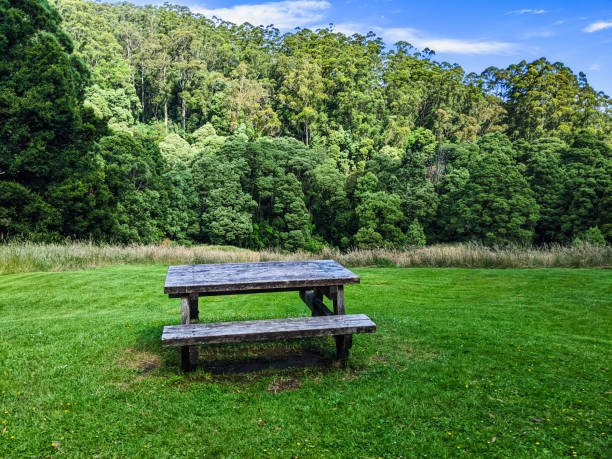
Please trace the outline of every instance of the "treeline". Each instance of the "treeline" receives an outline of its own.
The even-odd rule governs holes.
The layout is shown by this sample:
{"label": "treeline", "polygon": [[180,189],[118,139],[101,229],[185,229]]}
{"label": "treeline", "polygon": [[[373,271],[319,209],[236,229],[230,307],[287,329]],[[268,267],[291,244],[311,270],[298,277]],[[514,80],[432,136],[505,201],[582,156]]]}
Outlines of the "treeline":
{"label": "treeline", "polygon": [[570,243],[576,240],[612,243],[612,122],[610,98],[590,87],[584,75],[544,59],[468,75],[459,66],[435,61],[431,50],[418,51],[402,41],[389,49],[374,34],[345,36],[328,29],[281,34],[272,27],[240,26],[192,14],[180,6],[153,7],[60,0],[57,11],[44,0],[0,1],[0,163],[0,234],[44,241],[69,237],[120,242],[153,242],[168,238],[177,241],[315,250],[323,246],[374,248],[474,240],[489,244]]}

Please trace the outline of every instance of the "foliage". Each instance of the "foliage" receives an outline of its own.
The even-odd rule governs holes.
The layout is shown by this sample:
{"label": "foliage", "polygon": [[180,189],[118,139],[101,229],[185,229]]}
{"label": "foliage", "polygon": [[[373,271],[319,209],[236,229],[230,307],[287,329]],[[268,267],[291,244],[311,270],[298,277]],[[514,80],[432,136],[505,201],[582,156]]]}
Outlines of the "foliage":
{"label": "foliage", "polygon": [[581,235],[577,235],[573,242],[574,245],[590,244],[596,246],[606,246],[606,241],[602,233],[599,228],[596,226],[588,229]]}
{"label": "foliage", "polygon": [[426,242],[426,237],[423,228],[417,219],[414,219],[408,228],[406,235],[406,245],[416,247],[421,247],[425,246]]}
{"label": "foliage", "polygon": [[594,226],[612,243],[612,117],[609,97],[592,89],[584,75],[544,58],[467,76],[461,66],[437,61],[432,50],[418,50],[404,42],[386,45],[374,34],[345,36],[330,27],[316,30],[302,29],[281,35],[275,28],[215,21],[176,5],[138,7],[132,4],[57,0],[59,13],[44,0],[0,1],[0,176],[4,197],[13,192],[18,199],[3,198],[0,236],[52,240],[64,237],[139,243],[167,240],[313,251],[325,245],[346,248],[400,247],[427,242],[480,241],[489,245],[570,243]]}
{"label": "foliage", "polygon": [[28,0],[14,3],[3,0],[0,4],[0,116],[0,173],[5,182],[4,193],[10,188],[19,198],[6,207],[3,229],[3,235],[23,234],[31,230],[33,237],[40,238],[46,231],[52,239],[53,234],[89,236],[104,239],[108,234],[109,227],[104,222],[109,216],[109,197],[96,156],[94,143],[104,131],[102,122],[94,116],[93,111],[83,105],[89,73],[83,62],[72,53],[72,41],[60,27],[60,15],[44,0]]}
{"label": "foliage", "polygon": [[442,195],[437,221],[441,227],[440,233],[445,240],[478,240],[490,245],[499,244],[526,244],[531,242],[535,224],[538,219],[538,207],[531,190],[514,159],[516,154],[509,140],[500,133],[486,135],[479,140],[478,144],[460,151],[454,163],[452,172],[447,175],[441,185]]}

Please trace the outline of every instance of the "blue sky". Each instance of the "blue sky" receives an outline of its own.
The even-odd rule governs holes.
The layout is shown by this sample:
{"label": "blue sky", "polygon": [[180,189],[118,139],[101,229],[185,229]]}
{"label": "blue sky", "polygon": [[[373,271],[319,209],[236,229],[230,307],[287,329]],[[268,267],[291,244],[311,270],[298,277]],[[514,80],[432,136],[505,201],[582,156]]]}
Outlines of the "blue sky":
{"label": "blue sky", "polygon": [[[238,23],[246,21],[256,25],[275,24],[283,32],[298,27],[316,28],[333,23],[337,31],[348,34],[375,31],[388,45],[400,40],[407,41],[420,48],[428,47],[436,51],[436,59],[460,64],[467,72],[479,72],[490,65],[504,67],[524,59],[531,61],[543,56],[553,61],[560,61],[571,67],[575,73],[584,72],[594,88],[612,95],[612,0],[578,1],[574,0],[505,2],[501,1],[410,1],[294,0],[274,1],[240,0],[168,0],[189,7],[192,11]],[[158,2],[137,0],[139,4]]]}

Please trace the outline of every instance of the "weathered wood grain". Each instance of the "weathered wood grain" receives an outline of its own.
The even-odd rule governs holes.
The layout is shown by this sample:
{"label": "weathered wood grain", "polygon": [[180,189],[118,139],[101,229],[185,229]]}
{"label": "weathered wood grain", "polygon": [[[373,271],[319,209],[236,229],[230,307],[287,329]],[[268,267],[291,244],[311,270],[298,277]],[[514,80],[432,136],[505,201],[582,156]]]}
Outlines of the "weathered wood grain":
{"label": "weathered wood grain", "polygon": [[211,294],[254,293],[255,291],[296,290],[321,286],[352,284],[359,283],[359,277],[333,260],[316,260],[312,261],[295,261],[217,264],[172,266],[169,267],[164,287],[164,293],[171,295],[190,293]]}
{"label": "weathered wood grain", "polygon": [[189,297],[184,295],[181,299],[181,324],[189,324],[190,320],[190,316]]}
{"label": "weathered wood grain", "polygon": [[[181,323],[185,325],[192,324],[196,324],[199,322],[198,299],[198,294],[189,294],[181,298]],[[198,361],[199,353],[197,346],[183,346],[181,350],[181,366],[184,371],[188,371],[192,369],[194,365],[196,365]]]}
{"label": "weathered wood grain", "polygon": [[[344,289],[343,285],[338,285],[329,287],[329,293],[332,298],[333,304],[334,314],[341,315],[346,314],[344,294]],[[346,360],[349,356],[349,351],[352,346],[352,334],[341,335],[335,336],[336,346],[336,354],[338,359]]]}
{"label": "weathered wood grain", "polygon": [[307,291],[301,290],[299,294],[301,298],[307,306],[311,309],[313,317],[320,316],[325,316],[333,314],[327,307],[323,302],[321,296],[317,295],[318,292]]}
{"label": "weathered wood grain", "polygon": [[[287,287],[285,288],[256,289],[248,289],[237,291],[233,290],[225,291],[220,291],[198,292],[197,293],[200,297],[213,296],[233,295],[242,294],[270,293],[293,291],[302,290],[305,288],[303,287]],[[185,293],[171,293],[167,295],[170,298],[181,298]]]}
{"label": "weathered wood grain", "polygon": [[339,335],[359,333],[372,333],[376,331],[376,325],[364,313],[354,315],[336,315],[311,317],[242,321],[168,326],[164,327],[162,337],[162,346],[181,346],[205,343],[210,344],[236,342],[249,342],[290,339],[330,335]]}
{"label": "weathered wood grain", "polygon": [[345,308],[344,289],[343,285],[334,286],[330,287],[330,290],[333,302],[334,314],[345,314]]}

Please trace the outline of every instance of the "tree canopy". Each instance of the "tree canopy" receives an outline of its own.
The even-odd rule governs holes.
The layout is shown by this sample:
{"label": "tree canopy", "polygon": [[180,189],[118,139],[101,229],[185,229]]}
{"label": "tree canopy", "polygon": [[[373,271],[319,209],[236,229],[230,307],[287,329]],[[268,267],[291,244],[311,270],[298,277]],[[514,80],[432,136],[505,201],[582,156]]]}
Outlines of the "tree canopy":
{"label": "tree canopy", "polygon": [[326,245],[349,248],[420,246],[438,242],[479,241],[488,244],[571,243],[576,240],[612,240],[612,107],[609,97],[589,86],[586,76],[545,58],[468,75],[459,65],[437,61],[432,50],[418,50],[408,43],[386,44],[374,34],[346,36],[329,28],[281,33],[272,26],[237,25],[204,17],[177,5],[140,6],[72,0],[57,0],[56,8],[44,0],[0,1],[0,196],[0,236],[48,240],[70,237],[121,242],[153,242],[165,239],[182,242],[314,250]]}

